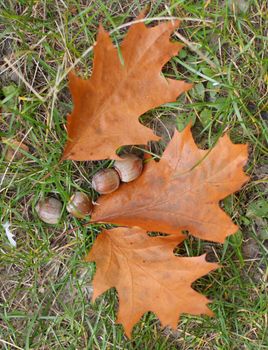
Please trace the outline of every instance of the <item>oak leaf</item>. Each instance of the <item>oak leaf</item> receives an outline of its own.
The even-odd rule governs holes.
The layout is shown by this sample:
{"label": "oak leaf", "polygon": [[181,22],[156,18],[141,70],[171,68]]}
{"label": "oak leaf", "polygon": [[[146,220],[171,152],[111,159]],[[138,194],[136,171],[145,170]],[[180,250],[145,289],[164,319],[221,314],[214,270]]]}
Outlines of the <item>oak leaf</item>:
{"label": "oak leaf", "polygon": [[176,257],[173,253],[174,248],[184,239],[183,235],[162,237],[149,237],[145,231],[139,228],[116,228],[109,230],[104,230],[97,238],[91,250],[86,258],[86,261],[95,261],[97,268],[93,283],[93,301],[108,289],[115,287],[118,293],[119,301],[119,308],[117,322],[123,324],[126,334],[130,338],[133,326],[137,323],[142,315],[148,311],[154,312],[161,321],[162,326],[170,326],[176,329],[179,317],[183,313],[188,313],[196,315],[205,314],[213,316],[213,312],[207,307],[208,299],[191,288],[191,284],[197,279],[218,267],[217,263],[209,263],[205,261],[205,255],[197,257]]}
{"label": "oak leaf", "polygon": [[233,144],[227,135],[220,138],[214,148],[210,150],[202,150],[197,147],[192,137],[190,125],[181,133],[176,131],[159,162],[148,161],[140,178],[129,184],[122,184],[118,190],[113,194],[100,197],[92,215],[92,222],[106,222],[126,226],[138,226],[146,230],[172,234],[177,234],[186,229],[193,235],[200,238],[217,242],[223,242],[227,236],[236,232],[238,228],[231,219],[219,206],[219,201],[239,189],[249,179],[242,170],[247,160],[247,145]]}
{"label": "oak leaf", "polygon": [[179,43],[173,43],[169,41],[170,34],[179,26],[179,21],[173,21],[148,28],[142,23],[133,24],[130,28],[120,47],[120,54],[106,31],[100,26],[94,50],[93,72],[91,78],[87,80],[83,80],[71,72],[69,76],[69,85],[74,105],[73,111],[67,118],[67,126],[68,140],[62,158],[83,161],[87,160],[116,159],[116,150],[122,145],[146,144],[150,140],[159,140],[157,136],[153,134],[152,130],[140,124],[139,117],[147,111],[164,103],[175,101],[180,94],[190,89],[192,85],[182,81],[165,78],[161,73],[162,67],[172,56],[176,55],[183,45]]}

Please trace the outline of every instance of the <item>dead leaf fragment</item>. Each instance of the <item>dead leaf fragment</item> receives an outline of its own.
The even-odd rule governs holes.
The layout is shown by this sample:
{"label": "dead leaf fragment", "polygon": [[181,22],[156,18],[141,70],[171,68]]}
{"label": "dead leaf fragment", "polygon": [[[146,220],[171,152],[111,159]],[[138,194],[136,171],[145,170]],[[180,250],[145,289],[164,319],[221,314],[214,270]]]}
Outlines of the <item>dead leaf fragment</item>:
{"label": "dead leaf fragment", "polygon": [[157,315],[163,326],[170,326],[176,330],[179,317],[183,312],[198,315],[202,314],[213,315],[212,311],[207,307],[208,299],[191,288],[191,284],[197,279],[217,268],[219,264],[206,262],[204,255],[197,257],[175,257],[173,250],[184,238],[185,236],[149,237],[145,230],[137,228],[117,228],[109,230],[105,230],[99,235],[85,261],[95,261],[97,268],[93,283],[93,300],[110,288],[116,287],[118,293],[119,301],[119,308],[117,322],[123,324],[127,336],[131,338],[131,332],[133,327],[144,313],[151,311]]}
{"label": "dead leaf fragment", "polygon": [[249,178],[242,172],[247,160],[247,145],[233,144],[227,135],[221,137],[215,147],[211,150],[204,150],[198,149],[192,137],[190,125],[181,133],[176,131],[165,151],[159,163],[152,161],[147,163],[141,176],[134,183],[122,184],[118,190],[111,195],[101,196],[98,200],[92,216],[92,222],[105,222],[128,226],[138,226],[148,231],[154,231],[172,234],[177,234],[186,229],[193,235],[200,238],[217,242],[223,242],[227,236],[236,232],[238,228],[233,223],[231,219],[219,206],[219,201],[239,189]]}
{"label": "dead leaf fragment", "polygon": [[14,160],[15,161],[22,159],[25,155],[21,150],[26,151],[24,152],[29,152],[29,147],[25,144],[16,140],[12,139],[2,138],[2,142],[7,145],[7,149],[5,155],[5,160],[8,161]]}
{"label": "dead leaf fragment", "polygon": [[94,50],[93,72],[91,78],[87,80],[81,79],[72,72],[69,76],[69,85],[74,105],[73,111],[67,118],[67,126],[68,140],[62,158],[80,161],[107,159],[105,158],[116,159],[116,150],[123,145],[145,144],[149,141],[159,139],[150,129],[140,124],[139,117],[147,111],[164,103],[175,101],[180,94],[190,89],[192,85],[185,82],[166,78],[161,74],[161,70],[165,63],[182,48],[182,44],[169,42],[170,34],[180,25],[178,21],[160,24],[150,29],[142,23],[133,24],[130,28],[120,47],[120,56],[117,48],[113,44],[107,32],[100,26],[96,44]]}

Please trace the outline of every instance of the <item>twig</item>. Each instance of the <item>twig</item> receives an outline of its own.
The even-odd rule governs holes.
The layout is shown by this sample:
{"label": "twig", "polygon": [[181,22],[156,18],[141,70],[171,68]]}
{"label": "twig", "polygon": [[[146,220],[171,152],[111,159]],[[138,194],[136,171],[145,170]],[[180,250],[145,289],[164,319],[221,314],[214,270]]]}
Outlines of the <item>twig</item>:
{"label": "twig", "polygon": [[[109,35],[113,34],[113,33],[125,28],[126,28],[134,24],[146,22],[151,21],[161,21],[168,20],[172,21],[177,20],[186,21],[190,21],[206,23],[213,23],[213,21],[209,20],[196,19],[192,18],[184,17],[186,18],[177,17],[173,17],[167,16],[169,17],[157,17],[145,18],[128,22],[113,29],[109,32]],[[62,76],[58,81],[58,85],[53,87],[53,91],[66,77],[81,61],[84,58],[92,51],[95,45],[95,42],[94,44],[86,49],[81,56],[82,57],[77,58],[66,70]],[[200,57],[208,62],[209,60],[211,66],[212,64],[215,69],[215,64],[211,61],[203,54],[191,44],[188,40],[181,36],[180,40],[184,41],[191,49],[197,53]],[[53,92],[51,90],[47,95],[45,99],[46,100],[50,97]]]}
{"label": "twig", "polygon": [[130,26],[134,24],[146,22],[151,21],[164,21],[162,20],[172,21],[176,20],[183,21],[205,22],[206,23],[213,23],[213,21],[209,20],[205,20],[189,18],[186,17],[184,18],[172,16],[169,16],[165,17],[153,17],[143,18],[141,19],[128,22],[117,27],[109,32],[110,35],[119,30]]}

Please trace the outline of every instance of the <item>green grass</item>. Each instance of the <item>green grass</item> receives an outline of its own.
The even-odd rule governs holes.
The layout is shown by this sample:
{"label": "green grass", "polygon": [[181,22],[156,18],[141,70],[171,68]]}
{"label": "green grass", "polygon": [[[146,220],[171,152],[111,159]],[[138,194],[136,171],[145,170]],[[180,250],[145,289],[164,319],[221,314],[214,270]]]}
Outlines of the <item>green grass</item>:
{"label": "green grass", "polygon": [[[219,262],[224,267],[195,282],[194,287],[213,300],[211,306],[216,318],[183,316],[176,332],[161,328],[158,319],[150,313],[146,314],[135,328],[131,342],[124,335],[122,327],[115,324],[117,302],[115,290],[109,291],[94,304],[90,303],[92,277],[94,273],[94,265],[84,263],[82,259],[101,230],[101,225],[83,226],[83,222],[70,218],[64,209],[60,225],[48,226],[37,218],[34,208],[39,198],[51,194],[59,198],[65,205],[74,189],[82,189],[96,198],[91,187],[91,177],[100,167],[107,166],[108,162],[65,162],[57,166],[66,139],[65,116],[73,107],[67,87],[66,70],[73,62],[84,76],[89,76],[92,66],[92,53],[82,55],[94,42],[99,20],[109,31],[133,19],[147,2],[95,1],[86,6],[80,1],[38,1],[22,0],[14,2],[0,0],[0,96],[2,108],[0,136],[22,140],[31,148],[24,159],[8,163],[4,157],[6,146],[2,145],[0,172],[1,189],[0,206],[1,222],[10,221],[17,240],[17,249],[11,248],[1,226],[0,233],[0,347],[4,349],[219,349],[268,349],[267,299],[267,243],[265,235],[268,213],[255,208],[267,198],[267,118],[267,87],[268,83],[267,66],[267,6],[265,1],[249,1],[249,8],[244,12],[221,1],[154,1],[148,17],[173,15],[183,18],[180,34],[193,44],[194,52],[187,47],[166,65],[165,74],[170,77],[187,79],[195,84],[195,88],[176,102],[165,105],[147,113],[141,119],[162,135],[164,141],[158,146],[154,145],[151,150],[158,153],[166,141],[172,124],[181,129],[192,119],[194,136],[200,147],[212,146],[225,131],[229,132],[233,142],[250,144],[250,159],[246,169],[252,180],[241,191],[223,201],[225,209],[240,227],[240,231],[227,239],[223,245],[202,242],[192,238],[186,241],[183,249],[186,255],[195,256],[207,251],[210,259]],[[113,37],[118,44],[125,33],[125,29],[114,32]]]}

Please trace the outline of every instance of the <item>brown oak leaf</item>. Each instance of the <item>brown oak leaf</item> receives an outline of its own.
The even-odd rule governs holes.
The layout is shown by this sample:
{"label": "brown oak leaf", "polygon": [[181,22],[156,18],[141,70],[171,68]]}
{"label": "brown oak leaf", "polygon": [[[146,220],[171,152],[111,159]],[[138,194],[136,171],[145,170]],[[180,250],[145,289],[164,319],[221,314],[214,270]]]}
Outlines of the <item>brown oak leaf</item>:
{"label": "brown oak leaf", "polygon": [[95,261],[97,268],[93,283],[93,300],[110,288],[115,287],[118,293],[119,301],[119,308],[117,322],[122,324],[128,337],[130,337],[133,326],[137,323],[142,315],[148,311],[154,312],[160,320],[163,326],[170,326],[176,329],[179,317],[183,313],[188,313],[196,315],[205,314],[213,316],[213,312],[207,307],[208,299],[191,288],[191,284],[197,279],[215,269],[219,267],[217,263],[209,263],[205,261],[205,255],[197,257],[176,257],[173,253],[174,248],[183,240],[183,236],[149,237],[145,231],[139,228],[116,228],[109,230],[104,230],[97,238],[91,250],[86,258],[86,261]]}
{"label": "brown oak leaf", "polygon": [[98,200],[98,204],[95,208],[92,217],[93,222],[106,222],[126,226],[138,226],[146,230],[174,234],[180,233],[181,230],[187,230],[193,235],[200,238],[217,242],[223,242],[227,236],[236,232],[238,228],[231,219],[219,206],[219,201],[239,189],[249,178],[242,172],[247,160],[247,145],[233,144],[227,135],[220,138],[215,147],[210,150],[202,150],[197,147],[192,137],[190,125],[181,133],[176,131],[159,162],[149,161],[140,177],[133,182],[121,185],[117,191],[109,195],[101,196]]}
{"label": "brown oak leaf", "polygon": [[165,63],[181,49],[183,45],[179,43],[173,43],[169,41],[170,34],[179,26],[179,21],[173,21],[148,28],[142,23],[133,24],[129,30],[119,49],[114,46],[108,33],[100,26],[94,50],[93,72],[91,78],[87,80],[81,79],[72,72],[69,76],[69,85],[74,105],[73,111],[67,118],[67,128],[68,138],[62,158],[83,161],[87,160],[116,159],[116,150],[122,145],[146,144],[150,140],[159,140],[157,136],[153,134],[152,130],[140,124],[139,117],[147,111],[162,104],[173,101],[182,93],[190,89],[192,85],[185,82],[166,78],[161,74],[161,70]]}

